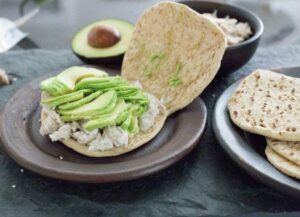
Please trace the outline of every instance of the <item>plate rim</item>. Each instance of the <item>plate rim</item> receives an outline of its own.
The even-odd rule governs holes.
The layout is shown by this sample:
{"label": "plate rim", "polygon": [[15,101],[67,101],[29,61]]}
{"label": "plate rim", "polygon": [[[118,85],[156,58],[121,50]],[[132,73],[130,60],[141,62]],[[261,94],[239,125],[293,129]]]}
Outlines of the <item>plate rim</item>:
{"label": "plate rim", "polygon": [[[294,197],[300,199],[300,180],[298,181],[286,175],[279,171],[267,160],[265,156],[261,156],[260,154],[256,153],[256,155],[263,159],[267,163],[273,167],[277,174],[294,182],[299,182],[295,185],[299,185],[299,187],[294,187],[287,183],[271,176],[266,173],[259,170],[255,166],[244,159],[233,149],[232,150],[233,145],[230,145],[229,140],[226,136],[224,137],[222,133],[219,133],[220,126],[219,125],[220,122],[217,117],[223,116],[224,112],[224,109],[227,110],[227,103],[229,96],[227,95],[231,95],[234,90],[244,77],[244,76],[234,82],[226,88],[218,98],[214,106],[212,120],[212,124],[213,132],[216,138],[220,144],[222,148],[230,158],[232,160],[241,168],[247,173],[257,180],[272,188],[274,188],[283,193]],[[284,74],[288,73],[285,71],[293,71],[295,70],[300,71],[300,66],[295,66],[291,67],[282,67],[278,68],[270,69],[269,70]],[[222,126],[226,125],[226,126],[231,133],[233,133],[228,125],[224,122]],[[227,111],[224,117],[230,119]],[[231,126],[235,126],[231,120]],[[243,132],[247,132],[241,129],[239,129]]]}
{"label": "plate rim", "polygon": [[[199,142],[205,131],[205,128],[207,124],[207,109],[203,100],[199,96],[194,100],[198,103],[200,107],[202,115],[201,123],[194,136],[185,143],[183,145],[181,149],[168,154],[159,160],[154,162],[147,163],[142,166],[138,165],[132,168],[127,168],[111,174],[108,170],[105,174],[77,174],[73,172],[64,172],[51,168],[46,168],[42,167],[36,162],[30,161],[25,157],[18,153],[14,146],[10,144],[5,132],[9,130],[4,127],[7,118],[5,116],[8,112],[14,98],[24,89],[28,88],[42,78],[50,75],[54,73],[48,73],[26,83],[15,92],[8,100],[2,112],[0,112],[0,138],[3,144],[3,147],[7,154],[19,165],[31,171],[47,177],[66,181],[86,183],[110,183],[131,180],[143,177],[155,173],[168,167],[180,160],[192,151]],[[75,162],[69,162],[58,159],[55,159],[56,163],[73,163]],[[29,115],[36,107],[34,106],[30,108]],[[39,151],[47,155],[43,151],[36,147]],[[146,154],[148,155],[153,154],[153,152]],[[23,131],[27,131],[26,127]]]}

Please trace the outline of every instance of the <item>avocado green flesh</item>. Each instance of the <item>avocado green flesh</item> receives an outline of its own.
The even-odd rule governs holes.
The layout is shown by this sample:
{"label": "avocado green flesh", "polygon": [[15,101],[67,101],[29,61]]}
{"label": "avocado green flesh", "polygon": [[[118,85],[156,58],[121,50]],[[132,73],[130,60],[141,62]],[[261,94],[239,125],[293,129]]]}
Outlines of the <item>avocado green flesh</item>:
{"label": "avocado green flesh", "polygon": [[134,101],[139,103],[142,104],[148,103],[148,98],[145,96],[140,92],[137,93],[133,95],[123,96],[121,96],[119,97],[127,101]]}
{"label": "avocado green flesh", "polygon": [[85,95],[81,92],[82,93],[79,93],[72,95],[69,97],[62,98],[49,103],[50,107],[55,107],[65,103],[72,102],[83,98],[84,96]]}
{"label": "avocado green flesh", "polygon": [[133,113],[129,113],[129,114],[126,119],[127,120],[124,120],[120,127],[124,130],[132,134],[138,133],[139,132],[138,117],[133,115],[131,114]]}
{"label": "avocado green flesh", "polygon": [[138,118],[136,116],[132,116],[128,130],[129,133],[134,134],[139,132]]}
{"label": "avocado green flesh", "polygon": [[142,105],[135,104],[131,106],[130,109],[130,110],[134,115],[139,117],[140,116],[146,111],[147,107]]}
{"label": "avocado green flesh", "polygon": [[118,93],[123,91],[126,90],[130,91],[137,90],[137,88],[130,87],[127,83],[120,83],[118,84],[114,84],[110,87],[103,88],[103,91],[114,90],[118,92]]}
{"label": "avocado green flesh", "polygon": [[41,89],[46,92],[50,94],[52,96],[58,96],[66,94],[71,92],[72,90],[67,87],[67,86],[56,79],[56,77],[52,77],[44,81],[40,84]]}
{"label": "avocado green flesh", "polygon": [[123,112],[127,110],[128,106],[124,101],[120,101],[122,102],[119,102],[114,110],[110,115],[106,115],[106,117],[103,117],[96,119],[88,121],[84,126],[85,129],[89,131],[91,131],[98,128],[102,128],[108,126],[116,125],[117,122],[119,117],[121,116]]}
{"label": "avocado green flesh", "polygon": [[[76,83],[83,79],[83,78],[90,77],[106,77],[107,73],[103,71],[94,68],[90,68],[74,66],[74,67],[69,68],[59,74],[55,77],[52,77],[41,82],[40,86],[42,90],[48,93],[52,96],[61,96],[72,92],[75,88]],[[88,89],[86,88],[81,88],[84,89]]]}
{"label": "avocado green flesh", "polygon": [[127,97],[132,96],[136,94],[137,94],[138,90],[126,90],[122,91],[124,90],[120,90],[116,93],[118,93],[118,96],[123,97]]}
{"label": "avocado green flesh", "polygon": [[[86,58],[94,59],[99,58],[107,58],[117,56],[125,53],[128,47],[132,34],[134,27],[131,23],[122,20],[116,19],[107,19],[103,20],[100,20],[90,24],[79,31],[74,37],[72,41],[72,49],[74,53]],[[96,26],[101,26],[99,25],[104,25],[111,26],[115,28],[119,31],[121,37],[119,42],[112,46],[107,48],[96,48],[92,47],[88,44],[87,37],[89,32],[92,28]]]}
{"label": "avocado green flesh", "polygon": [[98,97],[103,92],[101,91],[97,91],[83,98],[73,102],[62,105],[57,108],[60,110],[69,110],[77,108],[90,102]]}
{"label": "avocado green flesh", "polygon": [[82,80],[77,84],[75,89],[80,90],[78,89],[87,88],[95,90],[100,90],[104,92],[107,91],[111,90],[115,90],[117,93],[118,97],[119,97],[127,101],[135,101],[141,104],[145,104],[149,103],[147,97],[143,95],[141,90],[139,88],[131,86],[125,81],[118,77],[111,77],[107,78],[87,78]]}
{"label": "avocado green flesh", "polygon": [[44,101],[42,102],[47,104],[52,108],[66,103],[71,102],[82,99],[86,93],[91,93],[91,90],[83,90],[79,91],[68,94],[62,96],[54,97]]}
{"label": "avocado green flesh", "polygon": [[80,95],[84,96],[84,94],[89,94],[93,92],[91,89],[84,89],[82,90],[76,91],[71,93],[60,96],[54,97],[49,98],[42,101],[44,103],[50,103],[62,100],[66,100],[65,101],[68,102],[67,99],[70,97],[72,97],[76,95]]}
{"label": "avocado green flesh", "polygon": [[116,76],[117,77],[111,77],[97,78],[91,77],[93,78],[85,78],[76,84],[75,89],[76,90],[85,89],[89,87],[92,89],[101,89],[111,87],[110,85],[116,85],[127,84],[127,82]]}
{"label": "avocado green flesh", "polygon": [[115,125],[120,127],[130,133],[135,133],[139,132],[138,118],[147,110],[149,102],[148,98],[141,89],[132,85],[127,81],[118,76],[108,77],[105,72],[95,69],[95,71],[87,68],[81,69],[84,67],[73,67],[64,71],[55,77],[52,77],[44,81],[40,84],[42,90],[48,92],[52,97],[41,101],[57,111],[64,122],[79,121],[85,120],[84,128],[89,131]]}
{"label": "avocado green flesh", "polygon": [[82,79],[88,77],[104,77],[108,74],[100,70],[94,68],[90,68],[75,66],[70,68],[69,68],[57,75],[57,80],[66,85],[70,90],[74,90],[76,82],[77,82]]}
{"label": "avocado green flesh", "polygon": [[68,110],[64,111],[65,110],[59,110],[59,113],[63,115],[74,115],[72,116],[79,115],[84,115],[88,113],[92,114],[90,113],[100,112],[106,108],[110,104],[117,100],[117,95],[115,91],[109,91],[101,95],[97,98],[91,102],[84,105],[78,108],[72,110]]}
{"label": "avocado green flesh", "polygon": [[[98,108],[93,111],[85,112],[83,112],[79,114],[63,114],[62,119],[65,121],[74,121],[83,119],[84,120],[90,120],[97,119],[102,116],[107,115],[108,115],[113,112],[117,104],[117,97],[114,97],[110,103],[104,108],[100,109]],[[65,111],[59,111],[59,113],[65,113]]]}
{"label": "avocado green flesh", "polygon": [[94,84],[88,84],[84,85],[80,88],[75,88],[78,90],[83,88],[85,89],[87,88],[95,90],[100,90],[105,91],[112,90],[119,85],[122,85],[122,83],[118,82],[109,81],[107,82],[100,83]]}
{"label": "avocado green flesh", "polygon": [[130,125],[131,123],[132,115],[130,112],[127,117],[123,122],[120,127],[124,130],[128,132],[129,130]]}
{"label": "avocado green flesh", "polygon": [[129,114],[130,113],[128,109],[126,110],[120,114],[116,121],[116,124],[119,125],[123,123],[127,118]]}

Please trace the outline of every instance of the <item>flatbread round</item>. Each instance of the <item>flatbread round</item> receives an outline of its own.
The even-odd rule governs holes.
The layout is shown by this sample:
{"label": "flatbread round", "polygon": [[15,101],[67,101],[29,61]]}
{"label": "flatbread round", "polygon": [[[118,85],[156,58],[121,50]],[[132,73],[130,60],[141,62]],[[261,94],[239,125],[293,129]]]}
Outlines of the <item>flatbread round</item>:
{"label": "flatbread round", "polygon": [[287,175],[291,176],[295,178],[300,179],[300,167],[294,163],[282,157],[271,149],[269,146],[267,146],[265,152],[266,155],[271,164],[283,173]]}
{"label": "flatbread round", "polygon": [[294,142],[275,140],[270,138],[266,138],[267,143],[270,148],[278,154],[287,159],[300,166],[300,142]]}
{"label": "flatbread round", "polygon": [[[75,140],[71,138],[66,140],[62,140],[59,142],[61,142],[68,147],[83,155],[91,157],[104,157],[115,156],[123,154],[133,150],[141,146],[149,141],[157,135],[162,128],[165,121],[168,115],[167,111],[166,110],[162,104],[159,108],[160,112],[156,117],[153,126],[145,132],[140,132],[136,134],[132,137],[129,137],[129,141],[127,146],[125,147],[114,147],[114,148],[102,151],[93,151],[89,150],[87,145],[81,144]],[[41,122],[45,121],[46,116],[46,112],[43,108],[41,114]]]}
{"label": "flatbread round", "polygon": [[[164,2],[154,6],[145,12],[136,24],[129,47],[124,58],[122,68],[122,77],[131,80],[139,80],[142,84],[145,91],[155,95],[159,100],[161,98],[170,114],[186,106],[196,98],[212,80],[218,71],[227,44],[225,36],[223,32],[217,25],[193,10],[182,4],[171,2]],[[182,84],[173,85],[169,84],[171,79],[175,79]]]}
{"label": "flatbread round", "polygon": [[300,141],[300,79],[287,76],[267,70],[256,70],[246,77],[238,86],[228,102],[228,107],[231,119],[238,126],[244,130],[272,138],[285,141]]}

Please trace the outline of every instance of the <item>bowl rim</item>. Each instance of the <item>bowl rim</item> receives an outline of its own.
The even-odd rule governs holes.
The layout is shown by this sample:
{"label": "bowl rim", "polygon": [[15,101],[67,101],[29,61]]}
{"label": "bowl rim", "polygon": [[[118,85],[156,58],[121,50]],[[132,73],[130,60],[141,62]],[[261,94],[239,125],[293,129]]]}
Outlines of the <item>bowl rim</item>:
{"label": "bowl rim", "polygon": [[[176,1],[189,7],[187,4],[189,3],[193,3],[202,4],[202,3],[209,4],[216,4],[232,8],[236,10],[243,11],[241,12],[246,13],[254,18],[257,22],[257,29],[254,33],[254,34],[250,36],[251,37],[237,44],[231,45],[227,45],[226,50],[233,50],[238,48],[249,44],[257,40],[262,36],[264,29],[264,25],[260,17],[251,11],[242,7],[234,5],[227,3],[221,2],[217,0],[207,1],[209,0],[179,0],[181,1]],[[251,28],[253,29],[253,28],[248,21]],[[195,10],[192,8],[191,8],[191,9]]]}

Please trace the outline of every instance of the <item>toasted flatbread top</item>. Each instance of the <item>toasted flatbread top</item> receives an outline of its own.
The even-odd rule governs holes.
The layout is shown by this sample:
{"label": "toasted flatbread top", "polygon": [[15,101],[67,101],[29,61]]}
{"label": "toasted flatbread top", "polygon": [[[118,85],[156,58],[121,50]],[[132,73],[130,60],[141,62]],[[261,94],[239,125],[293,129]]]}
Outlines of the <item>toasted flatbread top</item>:
{"label": "toasted flatbread top", "polygon": [[142,84],[144,90],[154,95],[163,101],[170,114],[184,107],[199,95],[215,76],[220,66],[221,60],[227,44],[225,36],[221,29],[215,24],[208,19],[184,5],[172,2],[164,2],[154,6],[145,12],[137,23],[128,49],[123,60],[122,71],[122,77],[131,80],[139,80]]}
{"label": "toasted flatbread top", "polygon": [[265,152],[268,159],[271,163],[272,165],[285,174],[291,176],[295,178],[300,179],[300,167],[296,164],[281,156],[275,152],[268,146],[267,145]]}
{"label": "toasted flatbread top", "polygon": [[256,70],[256,71],[247,76],[238,86],[228,102],[228,106],[231,118],[234,123],[241,128],[247,131],[265,136],[271,138],[286,141],[300,141],[300,79],[287,76],[267,70]]}
{"label": "toasted flatbread top", "polygon": [[278,154],[287,159],[300,166],[300,142],[296,142],[284,141],[276,140],[268,138],[266,140],[269,147]]}

